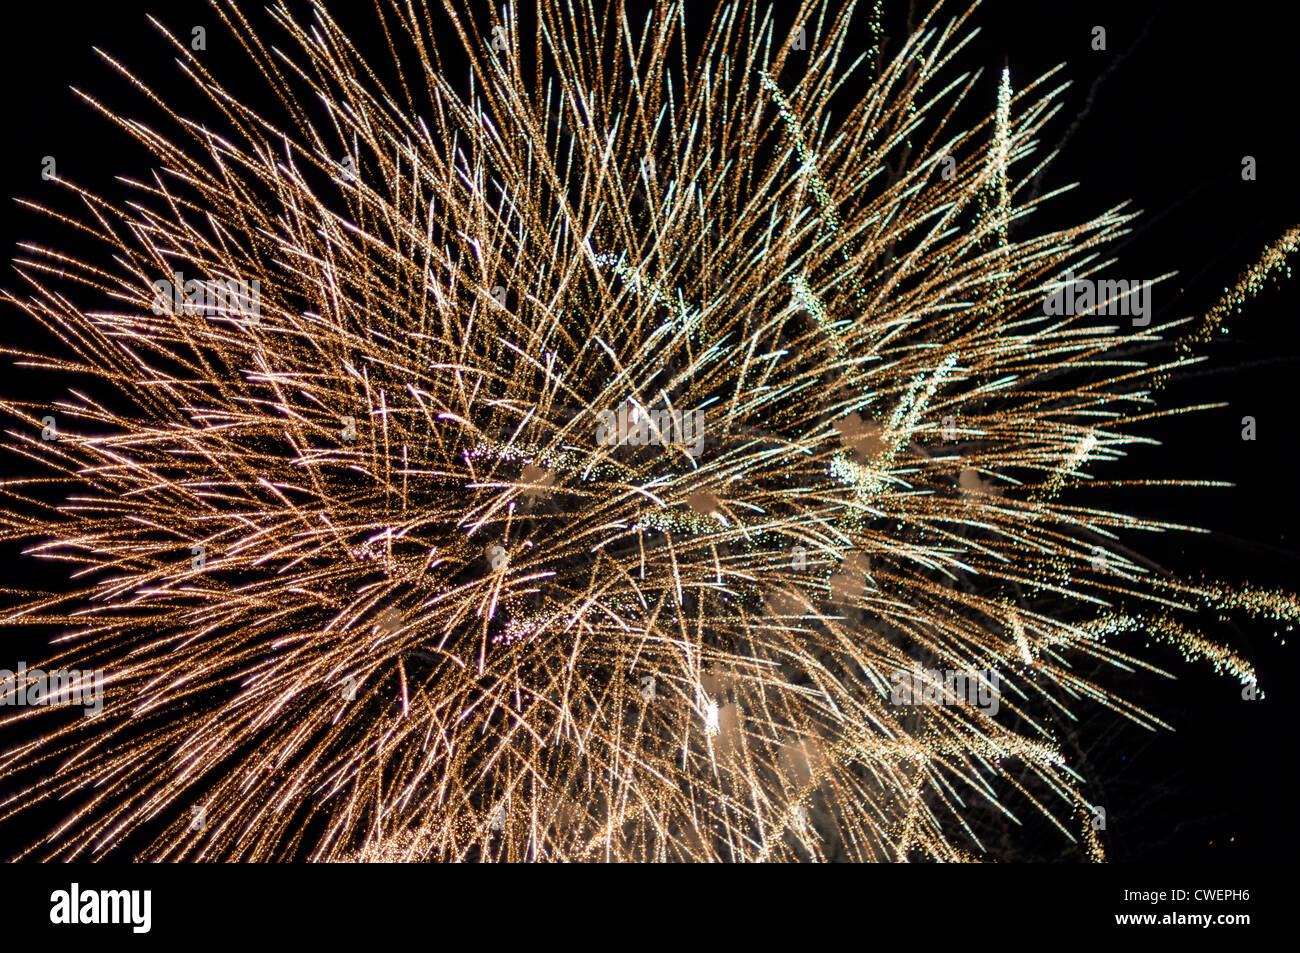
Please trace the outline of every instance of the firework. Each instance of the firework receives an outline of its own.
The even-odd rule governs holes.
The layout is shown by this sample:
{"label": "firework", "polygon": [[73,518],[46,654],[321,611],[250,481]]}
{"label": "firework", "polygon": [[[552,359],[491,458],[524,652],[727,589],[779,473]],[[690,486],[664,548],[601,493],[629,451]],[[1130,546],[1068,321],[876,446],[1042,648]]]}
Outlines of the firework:
{"label": "firework", "polygon": [[[1099,858],[1085,781],[1067,763],[1043,713],[1091,703],[1150,727],[1160,719],[1076,674],[1073,658],[1137,667],[1124,636],[1146,630],[1254,686],[1249,663],[1196,633],[1187,619],[1203,605],[1296,618],[1294,598],[1165,579],[1119,540],[1179,527],[1090,503],[1095,471],[1143,439],[1135,425],[1158,414],[1151,392],[1170,366],[1114,357],[1117,347],[1156,340],[1168,327],[1118,328],[1090,313],[1047,317],[1042,302],[1062,273],[1094,274],[1130,216],[1119,207],[1071,229],[1026,234],[1037,142],[1059,92],[1002,78],[981,123],[958,122],[988,92],[977,76],[950,75],[967,16],[929,17],[880,73],[850,42],[852,8],[808,3],[789,24],[749,1],[718,8],[701,46],[687,39],[682,6],[664,3],[646,19],[541,0],[534,21],[512,7],[478,23],[447,7],[448,31],[420,4],[380,8],[392,60],[373,70],[324,9],[305,22],[274,6],[274,41],[229,3],[221,16],[280,95],[282,119],[259,114],[226,91],[180,38],[180,66],[226,118],[221,129],[191,123],[155,97],[169,125],[138,123],[85,97],[150,152],[159,171],[119,203],[59,181],[86,202],[82,226],[105,250],[85,261],[29,244],[17,263],[30,287],[5,298],[55,335],[61,351],[17,359],[68,378],[68,396],[52,407],[9,401],[9,442],[43,483],[7,482],[0,524],[34,556],[72,567],[72,588],[26,595],[4,621],[62,628],[49,664],[103,672],[108,696],[99,717],[47,726],[0,761],[23,790],[2,806],[6,816],[49,797],[76,804],[72,817],[31,846],[33,856],[93,859],[138,836],[142,859],[959,860],[988,855],[970,813],[1038,811]],[[942,692],[928,672],[969,673],[973,695],[999,685],[998,711],[955,698],[898,700],[898,681]],[[464,48],[471,81],[462,90],[444,69],[432,37]],[[867,90],[846,108],[830,104],[853,84]]]}

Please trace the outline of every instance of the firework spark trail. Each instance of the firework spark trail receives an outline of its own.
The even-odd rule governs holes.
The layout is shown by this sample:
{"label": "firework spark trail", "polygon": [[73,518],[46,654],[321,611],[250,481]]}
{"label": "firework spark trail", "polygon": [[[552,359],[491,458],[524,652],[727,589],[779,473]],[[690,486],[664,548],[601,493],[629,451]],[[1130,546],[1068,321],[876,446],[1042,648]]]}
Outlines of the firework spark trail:
{"label": "firework spark trail", "polygon": [[[1294,597],[1152,580],[1117,538],[1174,526],[1086,503],[1090,471],[1137,443],[1162,366],[1114,358],[1117,347],[1153,336],[1099,328],[1093,316],[1044,317],[1040,303],[1055,275],[1088,272],[1131,217],[1119,207],[1069,230],[1011,238],[1038,165],[1034,144],[1059,93],[1001,78],[993,114],[972,128],[955,122],[978,87],[974,77],[945,78],[970,11],[945,24],[932,14],[844,117],[829,120],[829,100],[863,64],[846,62],[852,9],[807,4],[807,68],[794,66],[781,28],[750,2],[719,8],[696,60],[674,64],[683,10],[666,3],[644,24],[543,0],[532,35],[510,5],[485,28],[445,8],[472,67],[468,96],[444,77],[424,5],[382,7],[401,91],[388,90],[323,8],[306,24],[273,7],[290,44],[254,28],[232,3],[218,9],[284,107],[280,122],[228,94],[179,39],[180,66],[227,119],[219,131],[186,120],[137,83],[173,125],[138,123],[84,96],[151,153],[159,170],[120,205],[59,180],[87,205],[82,225],[109,253],[86,262],[31,243],[16,262],[29,290],[4,297],[60,339],[60,355],[17,354],[21,363],[69,376],[69,396],[54,407],[60,439],[40,439],[46,408],[9,400],[9,445],[53,482],[4,484],[3,535],[78,570],[76,591],[28,595],[3,621],[61,626],[60,660],[109,672],[109,702],[99,720],[55,727],[4,755],[0,768],[26,787],[0,809],[8,817],[41,798],[76,797],[75,815],[31,848],[40,857],[99,857],[139,830],[152,859],[825,859],[973,859],[987,852],[968,816],[971,798],[1008,816],[1033,809],[1074,838],[1088,802],[1046,723],[1072,699],[1087,699],[1145,726],[1161,720],[1072,673],[1069,653],[1151,669],[1109,642],[1157,618],[1164,636],[1248,681],[1249,664],[1169,616],[1205,603],[1295,620]],[[1022,734],[965,707],[898,707],[888,697],[894,675],[922,666],[1003,671]],[[210,282],[259,281],[259,314],[158,307],[153,282],[179,273]],[[602,410],[656,422],[648,439],[596,440]],[[708,422],[699,455],[661,422],[701,408]],[[58,280],[103,304],[86,311],[46,284]],[[886,184],[879,170],[906,143],[910,163]],[[102,404],[77,388],[88,378],[114,394]]]}

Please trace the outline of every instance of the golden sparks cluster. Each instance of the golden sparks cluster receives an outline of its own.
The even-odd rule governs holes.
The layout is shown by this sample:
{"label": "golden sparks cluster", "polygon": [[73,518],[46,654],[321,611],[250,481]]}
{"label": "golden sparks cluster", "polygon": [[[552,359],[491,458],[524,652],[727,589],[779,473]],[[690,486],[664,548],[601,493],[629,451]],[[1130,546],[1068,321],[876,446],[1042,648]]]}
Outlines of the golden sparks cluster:
{"label": "golden sparks cluster", "polygon": [[[0,814],[62,797],[73,814],[31,844],[33,856],[92,859],[128,842],[146,859],[666,860],[977,859],[993,855],[977,818],[1037,811],[1099,858],[1086,782],[1059,750],[1050,715],[1096,704],[1148,726],[1160,719],[1076,674],[1078,659],[1137,667],[1144,635],[1166,637],[1253,686],[1250,664],[1189,628],[1196,609],[1242,603],[1231,588],[1168,581],[1119,542],[1174,527],[1098,505],[1093,474],[1142,437],[1160,367],[1113,354],[1139,336],[1085,314],[1045,317],[1042,300],[1059,273],[1087,274],[1130,217],[1120,207],[1063,231],[1029,232],[1024,216],[1054,196],[1026,199],[1058,91],[950,73],[968,15],[928,18],[877,72],[850,5],[808,3],[792,23],[748,0],[722,5],[688,38],[684,4],[664,3],[638,21],[621,6],[541,0],[525,16],[510,3],[491,21],[401,1],[377,5],[389,53],[371,65],[323,8],[300,22],[281,4],[257,27],[231,1],[218,10],[279,99],[273,115],[228,92],[183,39],[172,37],[182,69],[225,119],[201,126],[149,93],[158,122],[137,121],[85,97],[149,152],[155,169],[118,202],[58,180],[85,203],[77,226],[104,251],[81,259],[33,243],[17,262],[27,287],[4,298],[53,334],[48,354],[14,352],[21,364],[67,378],[67,395],[53,406],[8,400],[8,444],[26,457],[33,480],[6,482],[0,527],[73,581],[22,597],[2,621],[59,627],[52,665],[104,670],[109,690],[100,718],[56,720],[49,710],[14,711],[38,730],[0,758],[0,771],[21,788]],[[894,679],[921,668],[998,673],[998,716],[967,705],[896,705]],[[1253,592],[1247,608],[1294,620],[1294,598]],[[699,411],[705,424],[698,454],[668,422]],[[224,308],[199,292],[231,283],[245,291]],[[159,280],[186,289],[184,301],[158,294]]]}

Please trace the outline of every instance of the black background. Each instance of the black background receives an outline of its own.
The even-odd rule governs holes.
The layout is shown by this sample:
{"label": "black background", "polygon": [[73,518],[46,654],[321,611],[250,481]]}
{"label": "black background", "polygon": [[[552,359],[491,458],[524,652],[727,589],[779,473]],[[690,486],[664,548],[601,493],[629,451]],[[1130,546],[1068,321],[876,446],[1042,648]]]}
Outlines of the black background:
{"label": "black background", "polygon": [[[1056,3],[996,1],[983,4],[970,21],[981,33],[957,58],[954,71],[984,68],[982,92],[992,112],[999,70],[1008,64],[1015,86],[1062,62],[1071,87],[1043,140],[1065,146],[1043,179],[1044,190],[1078,181],[1079,185],[1021,227],[1045,228],[1082,220],[1127,200],[1145,213],[1115,249],[1118,275],[1179,274],[1154,292],[1157,321],[1203,314],[1269,244],[1300,221],[1293,31],[1286,5],[1273,3]],[[1210,632],[1256,664],[1267,700],[1243,701],[1236,681],[1157,647],[1150,654],[1178,678],[1111,678],[1108,683],[1173,724],[1177,732],[1153,735],[1103,717],[1086,722],[1093,741],[1072,756],[1109,812],[1104,840],[1113,861],[1255,861],[1289,857],[1294,836],[1291,822],[1295,649],[1270,623],[1241,620]],[[1210,533],[1125,540],[1179,574],[1294,588],[1297,581],[1293,382],[1300,367],[1300,341],[1295,318],[1300,286],[1285,281],[1260,295],[1205,352],[1210,360],[1172,385],[1165,401],[1227,405],[1149,426],[1162,445],[1137,452],[1112,473],[1230,481],[1233,488],[1147,489],[1125,497],[1123,504],[1146,514],[1204,526]],[[158,112],[92,53],[95,46],[123,61],[186,115],[208,116],[173,63],[173,54],[144,17],[151,11],[180,34],[202,24],[209,30],[203,60],[229,88],[257,103],[269,98],[241,51],[204,4],[125,1],[82,6],[51,2],[8,9],[1,62],[6,110],[5,185],[7,193],[70,207],[40,176],[42,156],[55,156],[61,176],[118,199],[127,192],[113,177],[147,175],[147,154],[74,96],[70,86],[89,91],[112,110],[154,119]],[[10,203],[0,218],[6,255],[22,240],[76,248],[66,230]],[[0,548],[6,586],[60,587],[58,569],[21,558],[13,545]],[[4,367],[0,386],[9,397],[49,401],[60,393],[51,379]],[[0,634],[0,668],[38,659],[46,633],[8,630]],[[378,57],[370,3],[333,3],[335,17],[358,22],[357,43]],[[0,341],[19,348],[38,342],[27,316],[8,308],[0,316]],[[896,49],[908,10],[889,3],[887,55]],[[1258,181],[1242,181],[1241,161],[1248,154],[1258,161]],[[36,830],[0,832],[0,847],[31,839]],[[1258,421],[1257,441],[1241,440],[1241,417]],[[1092,27],[1106,27],[1107,51],[1091,50]],[[261,17],[259,2],[245,9],[273,37],[279,29]],[[687,22],[704,25],[705,3],[690,3]],[[28,474],[21,459],[1,463],[5,473]],[[5,268],[0,284],[18,291],[17,275]],[[1051,846],[1018,859],[1053,859]]]}

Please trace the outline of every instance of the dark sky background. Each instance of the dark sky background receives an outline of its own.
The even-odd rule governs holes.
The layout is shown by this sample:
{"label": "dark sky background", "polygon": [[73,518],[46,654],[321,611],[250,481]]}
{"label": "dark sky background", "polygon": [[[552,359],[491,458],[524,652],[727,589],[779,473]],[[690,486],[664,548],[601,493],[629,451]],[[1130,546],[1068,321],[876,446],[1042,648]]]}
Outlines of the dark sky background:
{"label": "dark sky background", "polygon": [[[1070,135],[1044,179],[1045,190],[1078,181],[1079,187],[1034,217],[1032,229],[1082,220],[1127,199],[1144,212],[1130,236],[1110,250],[1120,261],[1111,273],[1129,278],[1179,272],[1153,292],[1157,320],[1203,314],[1271,242],[1300,221],[1294,35],[1288,5],[1273,3],[1054,3],[989,0],[971,19],[981,34],[957,59],[959,69],[985,68],[986,109],[994,108],[998,70],[1008,63],[1015,86],[1060,63],[1071,86],[1044,138],[1050,144]],[[1265,860],[1289,853],[1291,802],[1296,645],[1273,636],[1273,625],[1241,619],[1209,630],[1257,665],[1268,700],[1243,702],[1236,681],[1161,649],[1152,654],[1179,679],[1106,677],[1178,729],[1158,736],[1096,717],[1086,722],[1094,740],[1078,754],[1110,819],[1103,839],[1114,861]],[[1145,489],[1125,498],[1138,512],[1202,525],[1212,532],[1138,540],[1138,548],[1179,574],[1295,588],[1300,576],[1294,480],[1295,380],[1300,371],[1299,284],[1283,282],[1255,299],[1226,335],[1204,351],[1211,360],[1170,387],[1166,400],[1227,406],[1150,426],[1162,442],[1113,471],[1231,481],[1233,489]],[[113,176],[145,174],[146,154],[71,94],[70,85],[91,91],[112,109],[151,115],[142,98],[92,54],[94,45],[123,60],[186,110],[197,103],[144,14],[151,10],[179,30],[208,25],[206,61],[230,87],[258,97],[261,79],[249,74],[244,56],[201,3],[117,1],[96,5],[28,4],[0,38],[8,136],[2,156],[6,193],[40,200],[52,192],[40,178],[42,156],[55,155],[61,175],[108,195],[124,195]],[[9,203],[0,219],[0,245],[10,257],[20,239],[68,245],[66,232]],[[59,585],[56,568],[32,565],[9,546],[0,549],[8,585]],[[0,668],[40,657],[42,632],[0,633]],[[58,394],[48,383],[5,364],[0,383],[7,395],[47,401]],[[16,347],[34,340],[26,316],[9,308],[0,318],[0,339]],[[896,51],[906,5],[888,3],[889,52]],[[336,17],[353,8],[358,22],[373,22],[370,3],[335,3]],[[1242,182],[1241,161],[1248,154],[1258,161],[1258,180]],[[1241,441],[1242,416],[1257,418],[1258,440]],[[1106,28],[1107,50],[1090,49],[1093,26]],[[1050,837],[1042,852],[1024,856],[1052,859],[1058,849]],[[17,276],[6,266],[0,284],[16,290]],[[0,848],[31,833],[3,831]],[[4,472],[25,472],[20,461],[4,459]]]}

